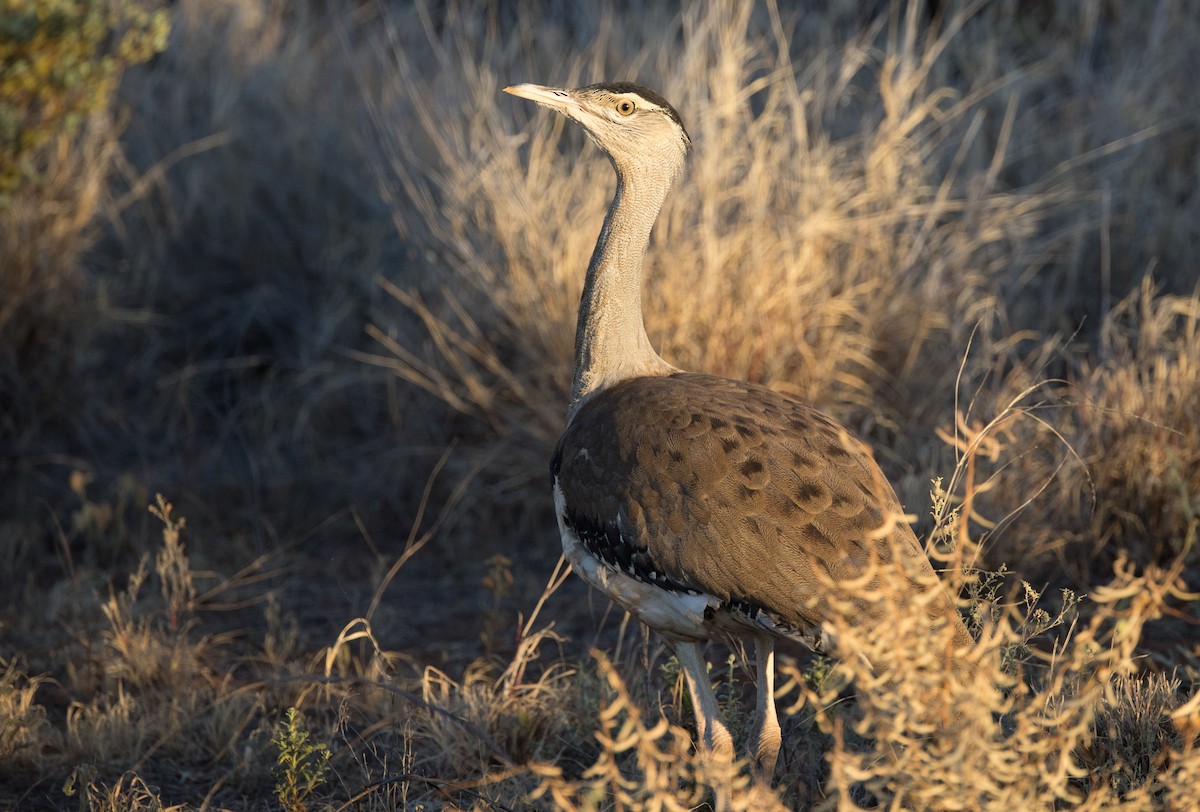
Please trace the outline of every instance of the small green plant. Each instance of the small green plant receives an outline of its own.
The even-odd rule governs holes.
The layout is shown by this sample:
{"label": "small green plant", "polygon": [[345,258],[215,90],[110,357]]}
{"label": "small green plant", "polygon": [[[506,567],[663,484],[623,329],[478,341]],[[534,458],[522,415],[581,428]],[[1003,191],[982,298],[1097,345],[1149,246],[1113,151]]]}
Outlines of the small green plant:
{"label": "small green plant", "polygon": [[819,694],[824,690],[827,682],[833,674],[835,665],[832,659],[823,655],[816,655],[811,660],[808,667],[803,673],[805,683],[810,689]]}
{"label": "small green plant", "polygon": [[5,208],[22,185],[37,185],[41,175],[41,159],[56,141],[72,139],[88,116],[104,108],[125,67],[145,61],[165,49],[170,26],[165,10],[151,10],[137,0],[4,0],[0,17],[0,210]]}
{"label": "small green plant", "polygon": [[1003,669],[1006,673],[1012,674],[1032,657],[1031,640],[1052,629],[1063,626],[1070,628],[1077,616],[1081,597],[1072,590],[1065,588],[1060,589],[1060,605],[1054,614],[1039,605],[1043,594],[1026,581],[1021,581],[1024,593],[1021,602],[1023,619],[1018,628],[1020,635],[1019,641],[1003,648],[1001,660]]}
{"label": "small green plant", "polygon": [[68,797],[73,797],[82,789],[84,790],[79,799],[79,807],[81,811],[88,809],[88,790],[93,784],[97,777],[99,772],[95,766],[87,763],[77,764],[65,781],[61,789],[62,793]]}
{"label": "small green plant", "polygon": [[746,711],[741,701],[741,689],[735,675],[738,659],[732,652],[727,656],[725,676],[722,682],[716,688],[719,699],[723,704],[722,712],[723,720],[727,728],[736,740],[740,740],[749,726],[750,716]]}
{"label": "small green plant", "polygon": [[[737,656],[731,652],[726,659],[724,676],[713,687],[721,709],[722,719],[728,730],[737,738],[743,733],[749,720],[741,702],[741,689],[735,677],[737,665]],[[676,656],[673,654],[658,667],[663,681],[667,685],[673,706],[678,709],[678,718],[685,720],[693,718],[694,712],[690,694],[687,689],[683,670]],[[705,665],[709,675],[713,674],[713,664],[706,661]]]}
{"label": "small green plant", "polygon": [[1083,596],[1070,589],[1060,588],[1058,607],[1053,613],[1042,606],[1042,593],[1027,581],[1021,580],[1022,595],[1018,600],[1006,602],[1001,594],[1012,571],[1003,563],[995,570],[969,569],[966,590],[969,607],[965,623],[977,638],[987,626],[999,622],[1007,609],[1015,612],[1014,619],[1019,636],[1001,646],[1002,671],[1010,675],[1015,674],[1018,668],[1032,656],[1031,641],[1050,630],[1065,626],[1070,627],[1077,617]]}
{"label": "small green plant", "polygon": [[931,481],[930,499],[931,503],[931,515],[935,523],[931,536],[931,541],[936,549],[951,549],[959,533],[961,510],[960,506],[953,506],[950,493],[944,487],[942,477],[938,476]]}
{"label": "small green plant", "polygon": [[323,784],[331,753],[326,745],[312,742],[310,733],[303,728],[302,719],[295,707],[290,707],[283,723],[272,740],[278,751],[275,770],[275,794],[282,809],[288,812],[307,812],[309,797]]}

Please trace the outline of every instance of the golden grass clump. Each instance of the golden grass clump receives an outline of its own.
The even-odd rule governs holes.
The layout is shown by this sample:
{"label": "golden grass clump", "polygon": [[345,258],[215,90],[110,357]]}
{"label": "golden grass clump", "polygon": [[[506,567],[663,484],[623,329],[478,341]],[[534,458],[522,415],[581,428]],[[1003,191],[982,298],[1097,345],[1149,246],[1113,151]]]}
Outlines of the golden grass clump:
{"label": "golden grass clump", "polygon": [[[1181,581],[1182,566],[1136,574],[1126,562],[1118,562],[1115,581],[1095,588],[1087,597],[1087,619],[1069,623],[1048,650],[1030,641],[1031,617],[1044,608],[1014,600],[985,625],[976,647],[963,655],[972,668],[953,675],[938,667],[938,652],[951,645],[948,632],[918,647],[907,643],[921,635],[922,608],[895,604],[889,591],[895,581],[882,574],[874,598],[896,606],[885,623],[862,626],[834,622],[836,676],[817,691],[797,677],[822,729],[832,736],[829,786],[837,789],[839,808],[857,808],[863,793],[884,805],[928,809],[988,809],[1037,808],[1052,799],[1084,808],[1103,808],[1137,799],[1130,808],[1144,808],[1166,789],[1146,766],[1151,760],[1163,763],[1194,757],[1179,750],[1184,738],[1171,734],[1172,716],[1181,704],[1178,691],[1153,674],[1134,675],[1143,626],[1190,597]],[[838,691],[853,683],[856,702],[848,712],[838,709]],[[846,603],[862,600],[861,583],[836,585]],[[951,571],[950,583],[963,576],[961,571]],[[1027,653],[1014,663],[1013,650]]]}
{"label": "golden grass clump", "polygon": [[1200,304],[1196,296],[1156,295],[1149,279],[1115,305],[1103,326],[1099,358],[1080,369],[1077,427],[1071,443],[1085,457],[1099,493],[1124,495],[1124,500],[1108,499],[1095,510],[1091,536],[1093,553],[1100,550],[1114,538],[1145,539],[1143,558],[1162,563],[1181,553],[1181,545],[1200,513],[1200,427],[1195,419],[1200,377],[1195,361],[1200,352]]}
{"label": "golden grass clump", "polygon": [[[1003,533],[990,533],[985,543],[989,560],[1006,561],[1021,556],[1026,564],[1068,573],[1084,582],[1108,568],[1122,550],[1141,565],[1164,565],[1185,553],[1194,567],[1197,551],[1187,544],[1200,511],[1200,429],[1193,416],[1200,379],[1194,360],[1200,352],[1200,313],[1197,296],[1159,295],[1148,278],[1107,313],[1099,335],[1098,356],[1082,360],[1067,379],[1047,382],[1020,394],[1006,417],[983,430],[1028,451],[993,471],[988,483],[988,522],[1000,524]],[[1031,481],[1049,495],[1017,505],[1017,495]],[[998,500],[1018,510],[1001,518],[994,507]]]}
{"label": "golden grass clump", "polygon": [[15,661],[0,662],[3,671],[0,675],[0,758],[14,762],[36,761],[40,755],[40,749],[51,735],[46,709],[35,701],[39,685],[45,679],[41,677],[30,677],[22,672]]}

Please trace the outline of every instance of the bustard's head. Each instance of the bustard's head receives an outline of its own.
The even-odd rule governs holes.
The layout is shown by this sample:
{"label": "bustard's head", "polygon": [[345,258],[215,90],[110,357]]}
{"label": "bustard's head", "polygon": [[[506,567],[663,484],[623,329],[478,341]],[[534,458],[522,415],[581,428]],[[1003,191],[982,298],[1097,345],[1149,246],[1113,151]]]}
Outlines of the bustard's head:
{"label": "bustard's head", "polygon": [[596,84],[574,89],[556,88],[530,84],[520,84],[505,88],[505,92],[530,100],[561,113],[579,124],[594,143],[608,154],[619,174],[628,179],[648,173],[673,180],[681,170],[691,142],[677,112],[662,96],[644,86],[627,82]]}

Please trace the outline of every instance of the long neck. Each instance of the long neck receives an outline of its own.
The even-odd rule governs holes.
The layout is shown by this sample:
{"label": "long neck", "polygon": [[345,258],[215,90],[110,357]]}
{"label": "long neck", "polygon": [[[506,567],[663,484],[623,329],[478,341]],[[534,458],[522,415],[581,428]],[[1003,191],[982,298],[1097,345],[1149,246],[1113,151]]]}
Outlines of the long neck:
{"label": "long neck", "polygon": [[670,188],[671,178],[631,182],[619,172],[616,192],[590,261],[578,315],[574,377],[570,410],[572,415],[584,397],[595,391],[630,377],[668,373],[675,370],[652,349],[644,327],[641,296],[643,260],[652,227]]}

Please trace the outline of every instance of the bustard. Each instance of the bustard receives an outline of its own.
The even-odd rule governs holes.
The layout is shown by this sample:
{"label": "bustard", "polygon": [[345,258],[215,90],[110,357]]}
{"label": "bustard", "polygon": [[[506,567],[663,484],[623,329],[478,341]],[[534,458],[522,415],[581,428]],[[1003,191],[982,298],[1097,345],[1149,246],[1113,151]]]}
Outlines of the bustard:
{"label": "bustard", "polygon": [[[682,168],[691,142],[676,110],[657,93],[633,83],[603,83],[570,90],[521,83],[504,90],[570,117],[609,157],[617,173],[616,191],[589,264],[578,316],[573,383],[567,424],[551,463],[553,494],[565,555],[576,573],[660,633],[674,649],[691,693],[701,748],[728,758],[734,747],[721,719],[699,647],[704,639],[737,637],[754,643],[758,681],[757,707],[749,747],[756,775],[770,780],[782,741],[773,696],[775,639],[786,636],[813,645],[833,609],[822,597],[822,575],[840,580],[860,576],[873,558],[903,557],[914,599],[919,591],[931,621],[952,624],[958,649],[972,641],[908,524],[894,520],[902,512],[897,497],[867,448],[837,423],[808,404],[756,384],[678,370],[653,350],[644,329],[641,302],[642,263],[653,223]],[[876,621],[867,609],[857,622]]]}

